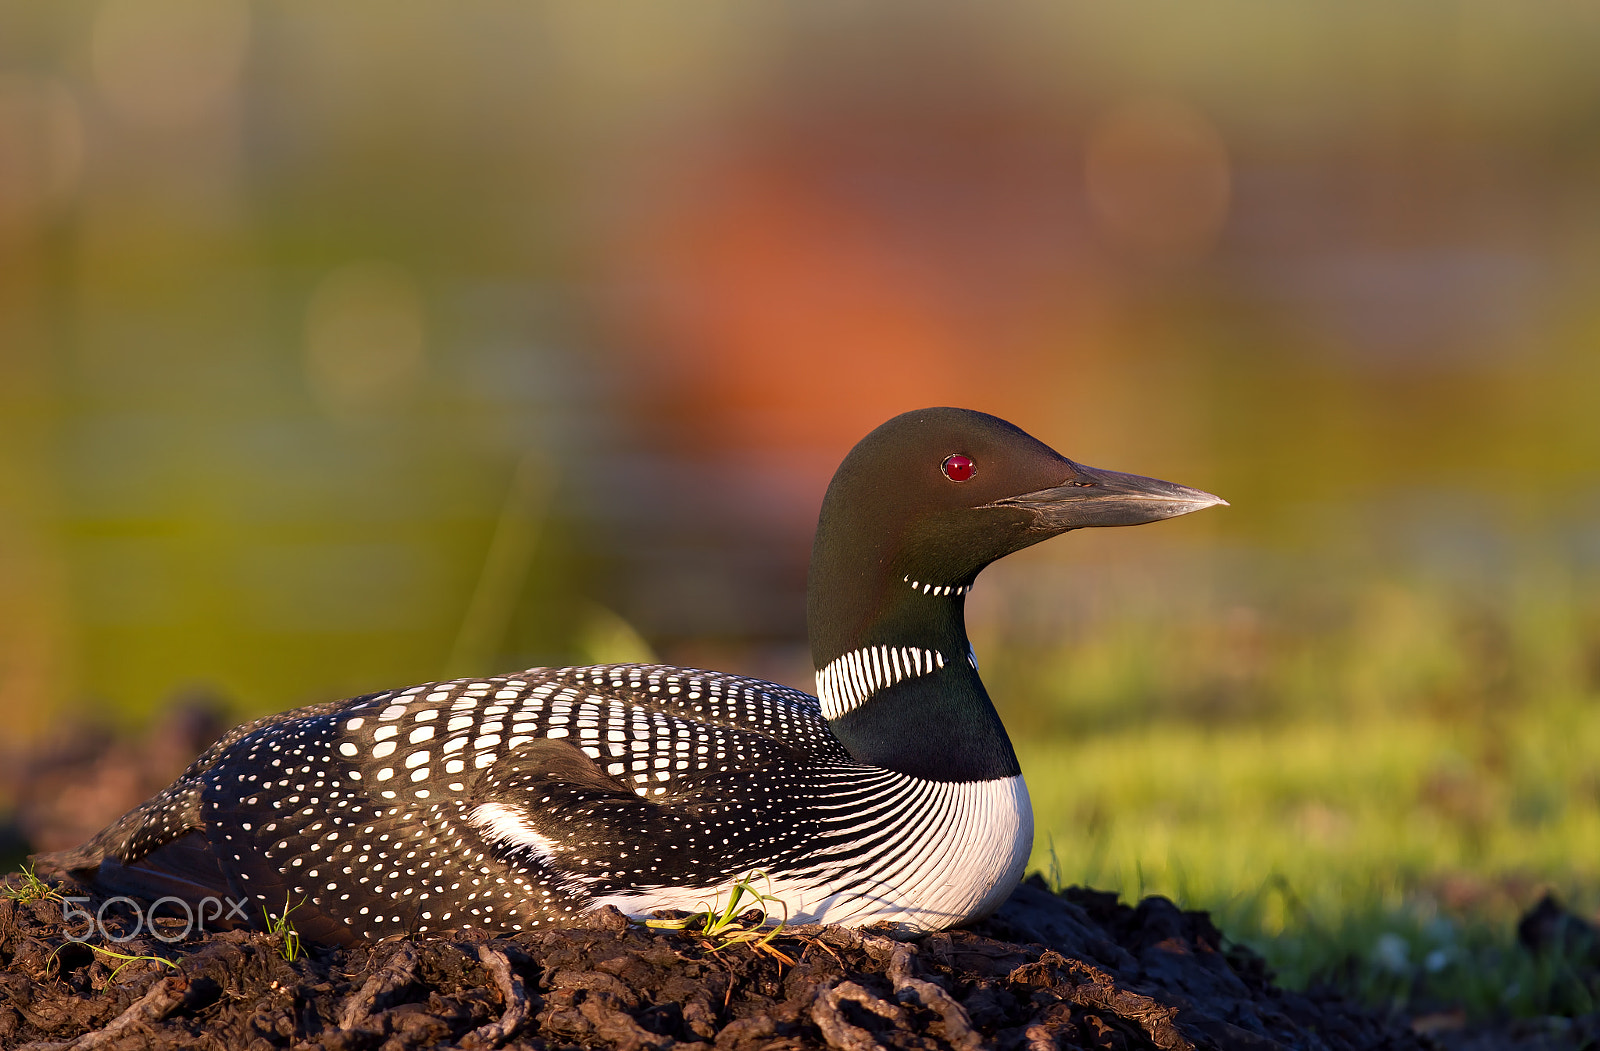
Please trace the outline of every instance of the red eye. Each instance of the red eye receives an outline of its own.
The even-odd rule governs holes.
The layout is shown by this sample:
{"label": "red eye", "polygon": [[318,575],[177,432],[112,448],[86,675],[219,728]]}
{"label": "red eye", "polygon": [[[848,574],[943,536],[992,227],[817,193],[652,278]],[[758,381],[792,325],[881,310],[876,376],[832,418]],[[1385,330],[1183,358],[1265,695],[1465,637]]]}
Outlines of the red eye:
{"label": "red eye", "polygon": [[961,482],[971,479],[975,472],[975,463],[969,458],[959,453],[946,457],[942,464],[942,470],[946,477],[953,481]]}

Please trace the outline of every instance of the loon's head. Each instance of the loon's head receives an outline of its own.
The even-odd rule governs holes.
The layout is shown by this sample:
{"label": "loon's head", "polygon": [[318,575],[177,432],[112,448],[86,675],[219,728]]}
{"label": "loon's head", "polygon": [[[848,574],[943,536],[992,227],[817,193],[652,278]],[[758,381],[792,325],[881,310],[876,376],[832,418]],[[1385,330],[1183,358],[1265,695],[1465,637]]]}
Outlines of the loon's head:
{"label": "loon's head", "polygon": [[1077,527],[1140,525],[1226,502],[1210,493],[1168,482],[1084,466],[1065,457],[1008,422],[981,412],[956,408],[929,408],[898,415],[868,434],[845,456],[824,497],[813,552],[808,590],[808,616],[813,654],[818,669],[853,646],[872,643],[890,627],[902,634],[925,615],[934,615],[930,602],[959,604],[980,570],[1001,557]]}
{"label": "loon's head", "polygon": [[949,585],[969,584],[979,571],[996,559],[1077,527],[1137,525],[1187,513],[1225,502],[1206,492],[1150,478],[1090,468],[1066,458],[1012,424],[988,414],[958,408],[933,408],[899,415],[874,430],[851,450],[837,471],[824,500],[818,532],[819,553],[831,555],[833,544],[872,552],[875,563],[918,580]]}
{"label": "loon's head", "polygon": [[978,573],[994,560],[1074,528],[1144,524],[1225,502],[1211,494],[1163,481],[1082,466],[1062,456],[1018,428],[988,414],[956,408],[931,408],[903,414],[877,428],[853,448],[838,469],[823,501],[807,584],[808,628],[821,708],[838,740],[857,760],[929,780],[980,781],[1018,774],[1016,756],[977,673],[964,625],[964,596]]}

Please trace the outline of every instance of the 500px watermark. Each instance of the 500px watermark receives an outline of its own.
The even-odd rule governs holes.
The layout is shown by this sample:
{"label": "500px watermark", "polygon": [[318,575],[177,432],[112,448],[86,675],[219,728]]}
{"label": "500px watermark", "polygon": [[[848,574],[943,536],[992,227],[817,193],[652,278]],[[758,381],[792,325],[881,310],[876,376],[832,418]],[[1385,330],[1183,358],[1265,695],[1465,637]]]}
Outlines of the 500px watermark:
{"label": "500px watermark", "polygon": [[[165,943],[181,942],[197,930],[203,932],[207,922],[250,922],[245,910],[248,900],[207,896],[194,903],[175,896],[158,898],[146,908],[134,899],[119,895],[105,900],[94,913],[80,906],[92,900],[86,896],[69,896],[62,899],[66,938],[75,941],[87,941],[95,937],[115,943],[125,943],[136,938],[148,923],[150,935]],[[133,913],[132,928],[120,934],[113,934],[105,922],[107,909],[120,903],[127,905]],[[157,910],[171,905],[171,915],[157,916]],[[86,923],[82,930],[71,930],[73,924]],[[183,922],[180,930],[175,924],[180,918]]]}

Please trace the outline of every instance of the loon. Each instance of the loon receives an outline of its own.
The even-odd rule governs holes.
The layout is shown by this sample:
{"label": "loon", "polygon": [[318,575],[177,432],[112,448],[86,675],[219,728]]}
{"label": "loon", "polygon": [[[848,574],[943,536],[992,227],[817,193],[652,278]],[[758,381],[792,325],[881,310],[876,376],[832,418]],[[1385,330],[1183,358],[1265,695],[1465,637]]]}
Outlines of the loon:
{"label": "loon", "polygon": [[509,932],[566,925],[607,904],[637,918],[656,910],[701,908],[736,880],[762,871],[793,922],[887,923],[915,933],[953,927],[993,912],[1020,882],[1033,839],[1030,799],[1010,740],[980,678],[964,624],[964,602],[979,571],[1001,557],[1074,528],[1144,524],[1226,502],[1209,493],[1163,481],[1082,466],[997,417],[961,408],[933,408],[897,415],[856,444],[839,467],[822,502],[807,584],[807,617],[817,694],[725,673],[651,665],[539,668],[504,676],[437,682],[301,708],[236,727],[203,754],[174,783],[75,850],[39,857],[44,871],[69,872],[102,891],[202,903],[207,897],[245,903],[270,918],[289,911],[302,938],[342,944],[463,927]]}

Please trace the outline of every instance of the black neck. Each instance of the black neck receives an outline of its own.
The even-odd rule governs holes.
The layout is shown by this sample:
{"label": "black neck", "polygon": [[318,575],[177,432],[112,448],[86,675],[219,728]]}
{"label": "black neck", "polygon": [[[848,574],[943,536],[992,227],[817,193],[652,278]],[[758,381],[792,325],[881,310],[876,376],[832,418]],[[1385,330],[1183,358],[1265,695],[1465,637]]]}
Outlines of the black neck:
{"label": "black neck", "polygon": [[[942,665],[871,691],[865,700],[829,721],[832,729],[853,757],[862,762],[937,781],[980,781],[1016,775],[1020,770],[1008,736],[970,658],[970,646],[964,626],[964,595],[925,594],[895,572],[863,589],[860,579],[830,590],[826,570],[813,563],[808,602],[813,661],[819,670],[848,654],[877,647],[908,648],[937,654]],[[940,588],[957,586],[941,580]]]}

